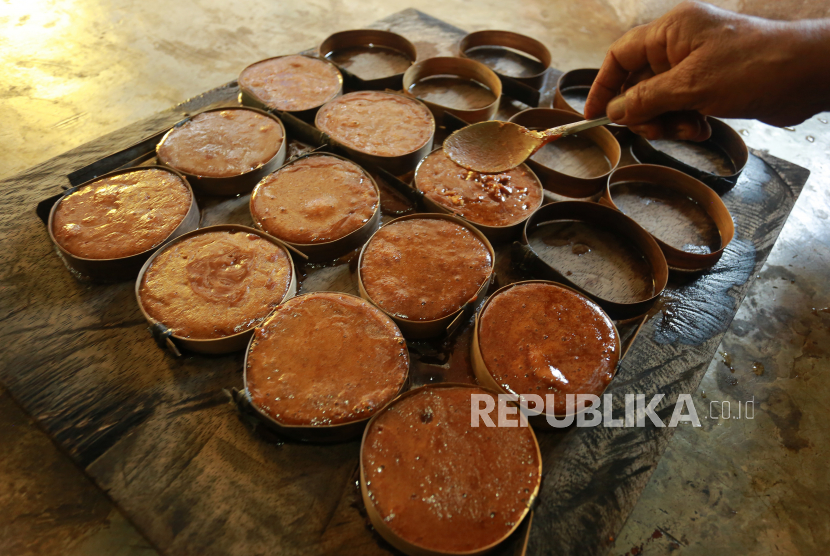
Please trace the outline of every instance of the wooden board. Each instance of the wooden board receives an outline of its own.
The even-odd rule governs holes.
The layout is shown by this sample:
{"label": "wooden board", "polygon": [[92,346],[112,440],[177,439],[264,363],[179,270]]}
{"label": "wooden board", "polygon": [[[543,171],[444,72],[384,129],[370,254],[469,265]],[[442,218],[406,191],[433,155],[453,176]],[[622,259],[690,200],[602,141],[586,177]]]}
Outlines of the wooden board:
{"label": "wooden board", "polygon": [[[380,554],[395,552],[367,526],[356,484],[358,441],[322,447],[281,441],[237,411],[230,390],[241,387],[241,353],[218,357],[189,356],[176,360],[154,346],[135,302],[132,283],[98,287],[77,282],[60,263],[34,210],[35,204],[66,186],[68,174],[174,124],[183,114],[236,99],[236,84],[230,84],[85,145],[1,183],[6,200],[0,212],[3,239],[0,330],[5,337],[0,381],[65,452],[117,503],[160,552],[171,554]],[[708,273],[674,281],[628,353],[610,390],[621,406],[623,393],[667,394],[658,412],[666,418],[677,395],[694,391],[751,282],[769,252],[806,179],[807,171],[782,161],[752,157],[737,187],[723,198],[736,220],[736,238],[717,267]],[[624,522],[670,438],[672,429],[616,429],[594,428],[539,433],[546,473],[529,536],[528,554],[601,554]],[[448,54],[463,31],[409,9],[375,25],[401,33],[414,41],[422,56]],[[415,373],[420,383],[454,379],[467,373],[468,333],[461,332],[451,346],[419,343]],[[353,287],[348,264],[310,271],[304,290]],[[525,529],[499,550],[499,554],[521,553]],[[227,219],[245,216],[244,199],[225,205]],[[556,74],[552,71],[540,98],[549,105]],[[514,103],[503,103],[501,118],[522,107]],[[511,274],[500,256],[501,273],[507,280]]]}

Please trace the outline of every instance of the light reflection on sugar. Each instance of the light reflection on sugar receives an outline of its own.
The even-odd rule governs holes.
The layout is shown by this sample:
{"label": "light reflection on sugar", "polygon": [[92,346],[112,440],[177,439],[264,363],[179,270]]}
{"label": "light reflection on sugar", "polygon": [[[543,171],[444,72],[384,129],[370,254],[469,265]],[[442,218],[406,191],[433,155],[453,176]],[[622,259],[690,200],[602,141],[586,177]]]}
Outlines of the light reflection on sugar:
{"label": "light reflection on sugar", "polygon": [[569,382],[563,373],[557,368],[551,365],[548,365],[549,369],[554,377],[560,382],[564,384],[568,384]]}

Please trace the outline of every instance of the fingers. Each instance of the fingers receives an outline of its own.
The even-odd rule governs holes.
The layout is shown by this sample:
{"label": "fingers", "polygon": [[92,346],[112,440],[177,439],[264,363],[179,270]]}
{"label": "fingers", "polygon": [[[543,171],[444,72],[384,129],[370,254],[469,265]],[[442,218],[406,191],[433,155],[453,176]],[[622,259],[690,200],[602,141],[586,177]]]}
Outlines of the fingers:
{"label": "fingers", "polygon": [[629,126],[630,130],[650,140],[659,139],[666,139],[696,141],[703,141],[711,137],[711,128],[705,116],[695,111],[670,112],[647,122],[640,124]]}
{"label": "fingers", "polygon": [[642,68],[648,64],[648,60],[643,42],[648,26],[640,26],[633,29],[627,33],[610,47],[589,93],[585,107],[585,114],[587,118],[595,118],[604,114],[606,105],[619,93],[630,74]]}
{"label": "fingers", "polygon": [[589,118],[596,118],[604,113],[608,104],[616,95],[648,77],[672,71],[672,63],[669,56],[669,35],[676,35],[677,19],[673,14],[675,10],[652,23],[634,28],[613,44],[609,49],[592,87],[585,105],[585,115]]}
{"label": "fingers", "polygon": [[585,118],[593,119],[601,116],[605,114],[607,104],[618,94],[629,75],[629,72],[620,66],[609,51],[589,92],[584,109]]}
{"label": "fingers", "polygon": [[669,44],[668,39],[669,31],[676,24],[670,19],[666,19],[662,25],[651,26],[646,37],[644,45],[648,65],[655,75],[661,73],[671,70],[672,66],[669,56]]}
{"label": "fingers", "polygon": [[667,72],[662,73],[635,84],[622,95],[614,98],[606,107],[606,114],[616,123],[630,126],[646,123],[667,112],[693,110],[701,100],[696,95],[697,88],[694,84],[695,78],[690,64],[685,60]]}
{"label": "fingers", "polygon": [[622,93],[639,83],[654,76],[655,72],[649,67],[645,67],[635,72],[630,74],[626,80],[622,88]]}

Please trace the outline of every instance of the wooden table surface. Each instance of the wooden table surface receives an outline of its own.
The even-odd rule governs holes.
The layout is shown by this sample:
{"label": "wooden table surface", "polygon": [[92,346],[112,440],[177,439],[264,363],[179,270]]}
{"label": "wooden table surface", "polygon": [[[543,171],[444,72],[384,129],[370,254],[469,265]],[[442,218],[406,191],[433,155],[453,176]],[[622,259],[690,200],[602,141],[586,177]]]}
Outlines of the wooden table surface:
{"label": "wooden table surface", "polygon": [[[61,264],[34,209],[39,201],[60,191],[70,173],[175,123],[182,115],[215,103],[232,101],[238,90],[231,84],[87,144],[2,182],[6,201],[0,210],[3,244],[0,295],[4,315],[0,327],[5,338],[0,381],[35,420],[118,505],[161,552],[175,554],[382,554],[391,549],[367,527],[355,483],[359,442],[321,446],[284,442],[250,423],[230,401],[228,390],[241,387],[241,353],[220,357],[188,356],[176,360],[155,347],[135,302],[132,283],[103,286],[77,282]],[[666,394],[656,412],[667,422],[678,395],[694,391],[758,269],[762,266],[806,179],[805,169],[776,159],[752,156],[736,187],[722,197],[736,220],[736,236],[715,268],[703,274],[674,279],[634,342],[608,392],[614,395],[614,416],[622,415],[624,393]],[[593,428],[539,432],[546,474],[530,532],[527,554],[602,554],[627,517],[667,445],[673,428]],[[414,41],[423,55],[450,54],[462,31],[409,9],[375,25],[398,32]],[[519,551],[522,543],[515,540],[501,552]],[[549,81],[542,101],[551,98]]]}

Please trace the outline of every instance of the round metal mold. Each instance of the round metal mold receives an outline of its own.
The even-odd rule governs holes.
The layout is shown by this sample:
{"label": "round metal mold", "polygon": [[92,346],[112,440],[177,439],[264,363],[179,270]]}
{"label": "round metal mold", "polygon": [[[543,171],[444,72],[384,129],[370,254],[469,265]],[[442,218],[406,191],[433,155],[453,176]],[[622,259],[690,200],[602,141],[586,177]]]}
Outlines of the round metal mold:
{"label": "round metal mold", "polygon": [[[150,165],[123,169],[107,173],[85,183],[69,189],[55,202],[50,211],[47,226],[50,239],[55,246],[61,258],[71,271],[80,278],[100,282],[110,282],[134,279],[144,264],[150,256],[167,242],[197,228],[200,220],[200,214],[194,193],[186,177],[174,169],[157,165]],[[149,169],[162,170],[173,174],[180,178],[189,192],[191,200],[190,207],[179,225],[159,244],[143,252],[131,256],[112,259],[92,259],[80,257],[71,253],[58,243],[54,235],[53,219],[58,207],[62,201],[80,189],[93,184],[100,180],[119,175]]]}
{"label": "round metal mold", "polygon": [[[542,87],[547,70],[551,63],[551,55],[546,46],[536,39],[514,32],[499,30],[483,30],[467,34],[459,43],[458,48],[461,57],[473,59],[487,65],[498,75],[510,78],[537,89]],[[488,50],[494,50],[494,46],[497,51],[492,53],[481,51]],[[509,69],[517,69],[520,71],[509,71]],[[519,52],[515,53],[510,50]]]}
{"label": "round metal mold", "polygon": [[[553,108],[569,111],[575,113],[584,119],[584,107],[588,94],[599,71],[593,68],[585,68],[568,71],[562,74],[558,79],[552,103]],[[604,126],[616,136],[622,132],[627,132],[627,126],[611,123]]]}
{"label": "round metal mold", "polygon": [[[487,388],[506,395],[513,396],[516,395],[497,382],[490,372],[484,361],[479,332],[480,322],[491,300],[500,294],[516,286],[524,284],[547,284],[571,291],[583,298],[585,295],[577,290],[562,283],[545,280],[527,280],[509,284],[500,288],[489,297],[475,317],[473,339],[470,346],[471,350],[471,365],[478,383]],[[528,420],[533,426],[543,428],[554,428],[547,420],[547,415],[560,418],[581,413],[589,408],[585,406],[578,410],[562,415],[547,411],[543,412],[527,407]],[[614,376],[618,370],[621,360],[621,341],[617,326],[611,321],[616,341],[617,352],[620,356],[614,369]],[[602,308],[598,307],[606,316]]]}
{"label": "round metal mold", "polygon": [[[434,117],[427,106],[425,106],[431,117],[431,131],[429,139],[420,147],[413,151],[401,155],[389,156],[378,155],[363,151],[340,142],[327,134],[326,135],[335,146],[345,152],[351,160],[362,165],[374,166],[385,170],[396,176],[403,175],[413,170],[418,164],[432,149],[436,126]],[[409,95],[405,95],[384,90],[383,94],[400,96],[412,102],[418,102],[423,105],[423,103]],[[319,110],[315,120],[315,126],[322,131],[319,125]]]}
{"label": "round metal mold", "polygon": [[372,29],[358,29],[338,32],[331,35],[323,41],[319,47],[319,52],[321,56],[337,65],[340,69],[350,73],[359,79],[363,88],[377,90],[401,90],[404,71],[397,71],[393,70],[387,75],[366,78],[356,71],[351,71],[349,66],[345,63],[336,61],[339,54],[360,49],[366,49],[365,55],[372,56],[372,49],[379,47],[393,51],[409,61],[409,67],[417,60],[417,48],[408,40],[401,35],[388,31]]}
{"label": "round metal mold", "polygon": [[[414,98],[418,98],[431,109],[436,118],[443,119],[443,113],[447,112],[469,123],[492,120],[498,109],[502,92],[502,84],[495,72],[482,63],[467,58],[455,57],[433,57],[415,63],[404,73],[403,88],[404,93]],[[485,86],[494,96],[494,100],[485,106],[470,108],[458,108],[450,106],[446,106],[418,97],[410,90],[416,85],[428,78],[449,78],[458,79],[462,82],[469,81]]]}
{"label": "round metal mold", "polygon": [[168,341],[172,340],[173,347],[169,346],[172,351],[174,347],[180,347],[195,352],[205,354],[224,354],[242,350],[247,346],[255,328],[254,326],[235,334],[219,338],[211,338],[201,339],[181,337],[173,334],[161,323],[149,315],[145,310],[141,300],[140,289],[145,273],[153,262],[162,252],[176,244],[189,238],[203,233],[224,231],[236,233],[245,233],[254,234],[278,246],[284,250],[288,258],[291,277],[288,289],[280,302],[281,304],[294,296],[298,290],[297,276],[290,250],[283,242],[257,229],[234,224],[223,224],[195,230],[183,235],[164,245],[164,248],[157,251],[144,263],[138,275],[135,286],[135,294],[137,302],[142,314],[152,328],[156,327],[162,329],[166,334]]}
{"label": "round metal mold", "polygon": [[[585,177],[571,174],[560,164],[553,165],[544,159],[544,149],[559,148],[556,141],[544,147],[526,162],[540,178],[546,189],[554,193],[571,198],[587,198],[600,194],[605,187],[608,175],[619,166],[621,155],[621,146],[612,133],[603,127],[597,127],[582,132],[576,137],[580,142],[587,141],[591,148],[599,148],[605,157],[606,171],[599,174]],[[514,115],[509,121],[523,126],[529,129],[542,130],[562,125],[582,121],[582,117],[568,111],[544,108],[531,108]],[[563,153],[570,160],[578,160],[578,155],[571,152]],[[574,144],[569,136],[558,141],[570,141]],[[588,163],[597,163],[598,159]]]}
{"label": "round metal mold", "polygon": [[[303,159],[318,156],[332,157],[345,161],[358,167],[368,179],[376,192],[377,202],[374,212],[367,222],[359,228],[340,238],[324,242],[304,244],[296,243],[279,238],[284,243],[292,247],[307,257],[309,262],[316,262],[332,260],[363,245],[376,230],[381,220],[380,190],[375,180],[370,173],[349,159],[335,154],[327,153],[310,153],[291,160],[272,174],[279,172]],[[249,203],[249,208],[255,227],[264,232],[269,233],[253,210],[253,203],[264,180],[268,178],[270,174],[262,179],[254,188]]]}
{"label": "round metal mold", "polygon": [[329,64],[336,70],[339,80],[339,88],[332,96],[322,103],[313,107],[301,110],[281,110],[268,104],[267,101],[257,96],[255,92],[245,85],[242,76],[248,68],[264,62],[286,57],[285,55],[273,57],[258,61],[248,66],[242,70],[237,81],[240,92],[239,95],[239,101],[242,105],[259,109],[268,112],[277,110],[289,113],[308,123],[313,122],[317,111],[326,103],[343,94],[343,77],[336,65],[328,59],[311,56],[305,56],[305,57],[324,62]]}
{"label": "round metal mold", "polygon": [[[463,552],[433,550],[411,543],[394,532],[383,519],[369,494],[366,482],[364,464],[364,448],[366,444],[366,436],[376,420],[402,400],[428,390],[451,388],[462,388],[476,390],[498,397],[498,392],[475,384],[451,383],[439,383],[419,387],[403,393],[374,415],[365,428],[361,442],[360,457],[360,484],[362,497],[370,522],[380,536],[396,548],[408,556],[481,556],[491,551],[508,538],[521,526],[525,519],[529,519],[528,515],[539,493],[541,482],[540,480],[529,495],[527,507],[511,529],[501,538],[489,545],[476,550]],[[542,477],[542,459],[538,441],[534,432],[529,428],[532,436],[539,466],[539,477]]]}
{"label": "round metal mold", "polygon": [[[553,108],[569,111],[584,118],[584,105],[585,101],[581,98],[583,92],[586,99],[589,91],[598,73],[599,69],[590,69],[585,68],[568,71],[564,73],[559,77],[553,99]],[[574,91],[578,90],[580,94],[575,98],[568,95],[570,98],[565,98],[568,90]]]}
{"label": "round metal mold", "polygon": [[[632,219],[620,212],[604,205],[585,201],[563,201],[542,206],[527,221],[522,235],[523,251],[514,250],[514,262],[541,278],[565,284],[593,300],[614,320],[633,318],[646,313],[661,294],[667,284],[668,268],[663,252],[653,237]],[[551,262],[539,252],[540,242],[562,249],[561,255],[578,257],[598,249],[600,260],[590,266],[575,273],[564,265]],[[548,237],[543,234],[534,235],[548,226],[557,226]],[[628,295],[629,291],[638,287],[644,291]]]}
{"label": "round metal mold", "polygon": [[495,268],[495,253],[491,244],[485,235],[469,222],[445,213],[416,213],[402,216],[392,220],[383,225],[378,231],[397,222],[412,219],[439,219],[446,220],[469,229],[476,237],[482,241],[490,254],[491,260],[491,268],[489,274],[477,291],[475,296],[469,300],[466,304],[450,314],[433,320],[413,320],[402,318],[385,310],[370,297],[365,288],[362,277],[362,265],[364,253],[372,238],[367,241],[361,250],[358,261],[358,283],[360,296],[374,305],[389,316],[396,323],[406,339],[420,339],[429,338],[445,334],[454,329],[455,320],[475,311],[483,302],[487,290],[494,276]]}
{"label": "round metal mold", "polygon": [[161,165],[175,169],[187,177],[195,191],[201,194],[213,196],[232,196],[250,192],[260,179],[281,166],[285,162],[288,140],[285,128],[281,120],[272,114],[256,108],[231,106],[207,110],[199,113],[217,112],[233,110],[243,110],[256,112],[277,122],[282,132],[282,142],[276,154],[264,164],[243,173],[226,177],[216,177],[196,175],[176,169],[173,165],[158,156],[159,149],[173,132],[199,114],[188,117],[175,124],[171,130],[166,133],[156,147],[157,158]]}
{"label": "round metal mold", "polygon": [[[480,230],[490,241],[497,242],[509,241],[515,239],[521,232],[527,219],[533,211],[529,212],[527,217],[512,224],[501,226],[495,226],[480,224],[468,218],[446,206],[435,201],[425,194],[422,199],[425,206],[430,212],[450,214],[466,221]],[[525,163],[519,167],[524,169],[533,177],[539,188],[540,192],[540,199],[539,203],[534,210],[541,206],[544,200],[544,189],[539,179],[536,175]],[[421,161],[415,171],[413,182],[416,189],[422,191],[419,186],[418,172],[426,158],[432,154],[442,150],[440,146]]]}
{"label": "round metal mold", "polygon": [[632,153],[638,162],[666,166],[679,170],[702,182],[721,195],[730,190],[736,183],[748,160],[749,153],[746,145],[738,132],[721,120],[707,116],[712,132],[710,139],[702,142],[675,141],[661,140],[651,141],[639,135],[635,135],[631,147]]}
{"label": "round metal mold", "polygon": [[[644,214],[640,217],[631,216],[638,224],[651,233],[663,252],[670,269],[684,271],[700,271],[710,268],[716,264],[721,257],[724,250],[734,237],[734,223],[731,215],[721,199],[713,190],[701,182],[684,173],[665,166],[649,165],[632,165],[616,169],[609,177],[607,187],[600,202],[616,210],[623,211],[615,202],[615,191],[627,184],[644,184],[653,185],[660,196],[665,196],[664,204],[671,203],[679,219],[683,212],[693,211],[695,203],[710,219],[715,229],[701,230],[705,226],[700,222],[691,223],[692,216],[683,219],[702,234],[714,236],[713,231],[717,233],[717,247],[705,246],[710,251],[697,253],[665,242],[657,230],[661,228],[661,221],[650,218]],[[682,223],[674,219],[662,224],[663,229],[680,229]]]}
{"label": "round metal mold", "polygon": [[[247,385],[248,357],[256,341],[256,334],[252,333],[246,349],[243,364],[243,384],[245,398],[251,408],[266,426],[280,435],[299,441],[318,443],[331,443],[344,442],[361,436],[368,422],[384,408],[379,408],[374,414],[352,421],[329,425],[291,425],[282,423],[254,404]],[[409,366],[406,376],[394,399],[407,390],[410,383]],[[329,292],[339,295],[357,298],[362,302],[369,303],[365,300],[353,295],[341,292]],[[264,327],[274,315],[273,313],[255,328]],[[297,298],[312,294],[322,292],[312,292],[297,296]],[[407,358],[411,365],[411,359],[407,348]],[[275,312],[278,311],[280,307],[276,307]],[[379,310],[376,306],[372,305],[372,307]]]}

